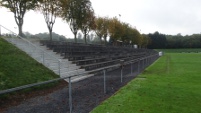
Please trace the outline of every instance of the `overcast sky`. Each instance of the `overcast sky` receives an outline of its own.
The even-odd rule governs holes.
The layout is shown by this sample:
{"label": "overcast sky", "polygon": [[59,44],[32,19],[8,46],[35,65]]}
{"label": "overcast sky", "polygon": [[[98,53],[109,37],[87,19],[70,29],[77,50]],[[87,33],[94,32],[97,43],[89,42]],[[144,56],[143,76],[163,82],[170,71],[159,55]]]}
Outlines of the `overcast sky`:
{"label": "overcast sky", "polygon": [[[93,9],[94,8],[96,16],[101,16],[116,17],[122,21],[126,22],[135,27],[142,33],[153,33],[157,31],[161,33],[175,35],[179,33],[183,35],[190,35],[196,33],[201,33],[201,0],[91,0]],[[27,31],[34,34],[44,32],[48,32],[45,21],[44,20],[43,15],[38,12],[29,11],[25,15],[23,29],[23,31]],[[14,28],[18,27],[17,26],[14,20],[13,14],[7,10],[1,7],[0,12],[0,24],[16,32],[18,30]],[[57,19],[53,29],[53,32],[64,35],[68,37],[73,36],[68,26],[65,22],[58,18]]]}

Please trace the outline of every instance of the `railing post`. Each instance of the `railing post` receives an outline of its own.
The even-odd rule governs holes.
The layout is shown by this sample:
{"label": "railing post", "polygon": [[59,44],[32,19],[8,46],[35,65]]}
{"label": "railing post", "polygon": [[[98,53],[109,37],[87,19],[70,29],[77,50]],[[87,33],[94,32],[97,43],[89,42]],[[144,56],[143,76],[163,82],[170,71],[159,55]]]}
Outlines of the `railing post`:
{"label": "railing post", "polygon": [[131,61],[131,77],[133,73],[132,70],[133,72],[133,65]]}
{"label": "railing post", "polygon": [[123,81],[123,65],[121,68],[121,84]]}
{"label": "railing post", "polygon": [[61,62],[59,58],[58,63],[59,76],[61,76]]}
{"label": "railing post", "polygon": [[151,62],[151,55],[148,60],[150,66]]}
{"label": "railing post", "polygon": [[43,50],[42,54],[43,60],[43,64],[45,64],[45,54]]}
{"label": "railing post", "polygon": [[107,71],[103,70],[104,76],[104,92],[106,95],[106,73],[105,72]]}
{"label": "railing post", "polygon": [[146,56],[145,63],[145,67],[147,67],[147,58]]}
{"label": "railing post", "polygon": [[146,56],[145,63],[145,67],[147,67],[147,58]]}
{"label": "railing post", "polygon": [[72,113],[72,92],[71,81],[71,77],[69,77],[69,105],[70,113]]}
{"label": "railing post", "polygon": [[140,59],[138,62],[138,73],[140,73]]}
{"label": "railing post", "polygon": [[11,31],[11,35],[13,36],[11,36],[13,40],[13,43],[17,45],[17,39],[12,33]]}
{"label": "railing post", "polygon": [[31,46],[30,42],[28,42],[28,46]]}
{"label": "railing post", "polygon": [[0,26],[0,38],[1,36],[1,24]]}
{"label": "railing post", "polygon": [[124,60],[120,60],[121,70],[121,84],[123,80],[122,81],[123,77],[123,72]]}

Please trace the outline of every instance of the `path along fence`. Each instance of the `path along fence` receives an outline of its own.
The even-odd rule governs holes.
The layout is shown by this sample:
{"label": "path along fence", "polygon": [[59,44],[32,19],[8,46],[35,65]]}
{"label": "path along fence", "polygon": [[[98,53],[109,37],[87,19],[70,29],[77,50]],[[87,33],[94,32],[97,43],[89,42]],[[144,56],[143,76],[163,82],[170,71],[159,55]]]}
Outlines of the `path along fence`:
{"label": "path along fence", "polygon": [[[123,73],[124,69],[124,66],[129,66],[130,68],[130,74],[133,75],[135,68],[137,71],[137,73],[139,73],[148,66],[152,64],[159,56],[159,54],[157,53],[152,55],[140,58],[131,61],[123,62],[125,61],[120,61],[120,63],[118,64],[105,67],[101,68],[91,71],[90,72],[91,73],[102,72],[103,78],[103,93],[107,93],[107,88],[106,84],[107,78],[107,74],[108,70],[115,69],[113,68],[118,68],[120,71],[119,76],[120,74],[120,83],[124,82],[123,81],[123,77],[124,77]],[[72,113],[73,108],[72,97],[72,85],[71,78],[75,76],[78,76],[86,74],[87,73],[80,73],[82,74],[72,75],[74,76],[63,77],[47,81],[43,82],[35,83],[22,86],[0,91],[0,95],[5,94],[6,94],[20,90],[21,90],[33,87],[50,83],[56,82],[61,80],[68,79],[69,83],[68,84],[68,90],[69,90],[67,95],[68,95],[69,108],[69,112]],[[2,35],[1,28],[2,27],[0,24],[0,36]],[[134,64],[137,64],[137,66],[134,67]],[[20,38],[22,37],[17,36]],[[88,74],[89,72],[89,71],[87,72]],[[32,46],[34,46],[33,44]],[[88,79],[90,79],[89,77]],[[117,80],[116,82],[118,82]]]}

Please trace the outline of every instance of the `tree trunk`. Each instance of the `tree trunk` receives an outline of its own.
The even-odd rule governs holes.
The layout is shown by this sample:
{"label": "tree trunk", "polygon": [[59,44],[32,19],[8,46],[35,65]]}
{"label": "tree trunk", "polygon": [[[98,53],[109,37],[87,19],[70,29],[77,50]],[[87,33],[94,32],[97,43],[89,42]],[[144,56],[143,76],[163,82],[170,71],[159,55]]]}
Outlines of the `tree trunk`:
{"label": "tree trunk", "polygon": [[52,31],[53,30],[49,29],[50,41],[52,41]]}
{"label": "tree trunk", "polygon": [[22,30],[22,24],[19,24],[18,26],[19,34],[18,35],[22,37],[24,36]]}
{"label": "tree trunk", "polygon": [[86,36],[86,32],[84,35],[85,44],[87,44]]}
{"label": "tree trunk", "polygon": [[99,36],[100,40],[100,44],[102,45],[102,36]]}
{"label": "tree trunk", "polygon": [[104,36],[104,45],[106,45],[106,41],[107,43],[106,38],[108,37]]}
{"label": "tree trunk", "polygon": [[74,33],[74,38],[76,44],[77,42],[77,33]]}

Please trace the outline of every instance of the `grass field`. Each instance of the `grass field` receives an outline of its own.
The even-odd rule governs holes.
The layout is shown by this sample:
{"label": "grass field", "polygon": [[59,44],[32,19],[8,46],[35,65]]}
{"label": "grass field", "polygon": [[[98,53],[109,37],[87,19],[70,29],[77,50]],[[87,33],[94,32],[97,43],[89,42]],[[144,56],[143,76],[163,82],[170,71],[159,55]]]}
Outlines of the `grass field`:
{"label": "grass field", "polygon": [[192,49],[190,48],[183,49],[185,48],[181,49],[158,49],[158,51],[163,51],[165,53],[201,53],[201,49],[197,48]]}
{"label": "grass field", "polygon": [[54,78],[58,78],[60,76],[55,75],[52,71],[49,70],[41,64],[37,62],[30,57],[28,55],[12,45],[12,44],[7,43],[6,41],[1,38],[0,39],[0,90],[3,90],[29,84],[34,83],[40,82],[42,81],[46,81]]}
{"label": "grass field", "polygon": [[171,50],[163,50],[167,53],[148,68],[140,75],[118,91],[115,95],[105,101],[92,111],[91,113],[201,113],[201,53],[178,53],[174,51],[181,51],[179,50],[175,50],[171,52]]}

